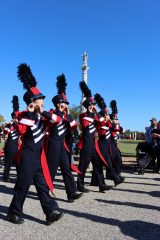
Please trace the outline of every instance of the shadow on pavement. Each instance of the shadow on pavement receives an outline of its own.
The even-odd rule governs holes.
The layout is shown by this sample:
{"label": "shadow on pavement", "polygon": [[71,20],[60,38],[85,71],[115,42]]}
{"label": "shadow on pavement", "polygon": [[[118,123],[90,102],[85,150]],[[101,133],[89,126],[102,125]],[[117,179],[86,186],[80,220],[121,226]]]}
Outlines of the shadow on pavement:
{"label": "shadow on pavement", "polygon": [[[123,184],[128,183],[126,184],[130,184],[133,185],[131,184],[142,185],[155,186],[160,186],[160,184],[155,184],[140,182],[142,183],[138,182],[140,183],[134,182],[130,182],[124,181]],[[127,178],[126,177],[126,179],[127,179]]]}
{"label": "shadow on pavement", "polygon": [[160,191],[152,191],[148,193],[149,195],[153,197],[157,197],[160,198]]}
{"label": "shadow on pavement", "polygon": [[109,218],[104,217],[96,215],[92,215],[88,213],[73,211],[74,210],[69,210],[63,209],[64,213],[75,216],[75,217],[84,218],[93,222],[96,222],[113,226],[116,226],[120,228],[121,232],[125,235],[133,238],[139,240],[149,240],[153,239],[155,240],[159,240],[160,232],[160,225],[152,223],[142,221],[138,220],[126,221],[120,221],[115,219]]}
{"label": "shadow on pavement", "polygon": [[142,177],[138,177],[140,176],[135,174],[133,177],[128,176],[125,178],[129,179],[127,178],[131,179],[129,178],[133,179],[137,179],[150,180],[157,180],[158,182],[158,177],[157,179],[153,178],[151,178],[147,177],[149,178]]}
{"label": "shadow on pavement", "polygon": [[113,190],[118,191],[126,192],[137,193],[147,194],[153,197],[159,197],[160,199],[160,191],[151,191],[149,192],[137,190],[129,189],[123,189],[117,188],[113,188]]}
{"label": "shadow on pavement", "polygon": [[[12,188],[7,187],[9,186],[1,185],[0,187],[0,191],[1,193],[13,195],[14,191],[14,189]],[[27,198],[29,198],[33,199],[38,200],[38,198],[37,193],[29,191],[28,190]]]}
{"label": "shadow on pavement", "polygon": [[160,177],[158,178],[154,178],[151,180],[160,181]]}
{"label": "shadow on pavement", "polygon": [[[7,216],[6,218],[8,211],[8,207],[0,205],[0,219],[4,219],[2,220],[7,221]],[[24,214],[21,216],[25,219],[23,220],[27,219],[31,221],[38,222],[36,223],[43,224],[43,226],[46,222],[35,217],[25,214]]]}
{"label": "shadow on pavement", "polygon": [[96,201],[108,204],[117,205],[127,206],[131,207],[140,208],[154,210],[160,211],[160,207],[151,205],[142,204],[130,202],[126,202],[112,201],[107,200],[95,199]]}

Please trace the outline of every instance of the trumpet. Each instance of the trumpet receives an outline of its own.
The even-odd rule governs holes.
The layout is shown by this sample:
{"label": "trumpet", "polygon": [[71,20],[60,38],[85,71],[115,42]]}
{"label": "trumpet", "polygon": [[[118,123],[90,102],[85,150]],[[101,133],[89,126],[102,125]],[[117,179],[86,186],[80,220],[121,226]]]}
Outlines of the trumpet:
{"label": "trumpet", "polygon": [[30,112],[34,112],[35,108],[35,104],[34,103],[30,103],[27,107],[27,110]]}
{"label": "trumpet", "polygon": [[43,112],[43,106],[37,105],[39,104],[31,103],[30,103],[27,108],[28,111],[30,112],[34,112],[35,111],[40,113]]}
{"label": "trumpet", "polygon": [[57,104],[59,110],[64,113],[69,114],[69,109],[67,104],[65,103],[61,103]]}
{"label": "trumpet", "polygon": [[91,105],[90,107],[89,105],[89,111],[92,113],[97,113],[97,110],[95,106]]}
{"label": "trumpet", "polygon": [[95,106],[92,108],[93,113],[97,113],[97,110]]}

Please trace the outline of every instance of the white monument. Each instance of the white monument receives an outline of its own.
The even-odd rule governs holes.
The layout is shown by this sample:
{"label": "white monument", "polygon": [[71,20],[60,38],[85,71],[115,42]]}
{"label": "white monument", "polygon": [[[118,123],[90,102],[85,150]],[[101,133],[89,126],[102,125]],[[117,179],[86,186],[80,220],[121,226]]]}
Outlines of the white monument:
{"label": "white monument", "polygon": [[[88,55],[85,51],[84,54],[82,56],[82,81],[84,81],[87,85],[88,81],[88,78],[87,73],[89,68],[87,64],[88,59]],[[81,112],[85,112],[86,110],[82,105],[82,104],[85,99],[84,95],[82,95],[81,106]]]}

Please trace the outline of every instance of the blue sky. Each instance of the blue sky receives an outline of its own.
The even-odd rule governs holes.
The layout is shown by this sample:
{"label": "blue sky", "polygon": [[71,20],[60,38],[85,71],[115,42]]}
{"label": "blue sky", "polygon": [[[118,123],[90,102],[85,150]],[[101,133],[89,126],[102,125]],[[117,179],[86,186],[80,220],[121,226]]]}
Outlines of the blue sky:
{"label": "blue sky", "polygon": [[81,98],[81,93],[78,86],[82,76],[81,70],[82,60],[82,54],[85,50],[88,54],[88,64],[90,68],[88,72],[88,84],[93,94],[100,93],[104,98],[108,106],[112,99],[117,99],[119,118],[122,126],[126,129],[144,131],[145,126],[150,124],[149,120],[154,117],[160,120],[159,102],[160,88],[160,9],[160,0],[26,0],[0,0],[0,79],[1,83],[0,106],[0,112],[8,122],[12,111],[11,99],[13,95],[18,95],[20,102],[21,111],[25,109],[25,104],[23,101],[23,95],[25,91],[17,77],[17,66],[24,62],[29,64],[38,82],[38,88],[46,95],[45,104],[46,111],[52,107],[51,99],[56,93],[56,89],[55,84],[57,75],[64,73],[68,82],[67,91],[67,97],[71,105],[79,105]]}

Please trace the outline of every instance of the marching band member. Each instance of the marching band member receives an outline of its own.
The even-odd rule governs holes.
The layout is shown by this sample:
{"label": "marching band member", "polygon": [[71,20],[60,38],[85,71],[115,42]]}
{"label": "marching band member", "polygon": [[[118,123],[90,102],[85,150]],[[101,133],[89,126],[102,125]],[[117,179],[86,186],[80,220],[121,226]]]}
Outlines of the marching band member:
{"label": "marching band member", "polygon": [[37,84],[36,80],[31,71],[30,67],[26,64],[20,64],[18,67],[18,76],[19,80],[23,83],[24,88],[27,90],[24,95],[23,99],[27,105],[27,110],[22,112],[17,125],[18,130],[22,136],[22,146],[20,152],[20,156],[17,179],[14,189],[14,195],[12,201],[10,205],[9,210],[7,217],[10,222],[17,224],[21,224],[25,221],[22,217],[23,205],[28,192],[29,188],[33,181],[37,191],[38,195],[43,211],[46,216],[46,224],[49,225],[61,218],[63,214],[59,209],[58,205],[54,198],[50,196],[49,191],[53,192],[53,186],[44,152],[43,145],[45,133],[45,128],[42,115],[43,111],[43,100],[45,97],[39,90],[36,86]]}
{"label": "marching band member", "polygon": [[113,100],[110,102],[110,106],[112,110],[112,114],[111,112],[110,117],[112,121],[111,138],[111,149],[112,161],[118,175],[120,176],[122,167],[122,160],[121,153],[118,147],[117,143],[117,139],[119,139],[120,133],[124,132],[123,131],[123,129],[120,125],[118,119],[118,115],[117,104],[115,100]]}
{"label": "marching band member", "polygon": [[[101,171],[103,174],[103,170],[102,167],[104,166],[106,167],[106,171],[108,178],[114,181],[115,186],[116,186],[121,183],[122,183],[123,179],[118,176],[114,167],[112,163],[111,154],[110,149],[111,151],[111,134],[112,124],[110,118],[109,111],[104,100],[99,93],[95,94],[95,101],[97,102],[98,106],[101,110],[98,115],[100,120],[97,127],[99,137],[97,143],[97,151],[98,157],[103,161],[99,161],[101,162]],[[97,181],[95,177],[94,171],[93,171],[91,183],[92,185],[96,185],[97,183]],[[103,163],[107,162],[106,163],[106,164]]]}
{"label": "marching band member", "polygon": [[69,150],[65,141],[66,130],[67,128],[71,130],[73,130],[77,128],[77,122],[74,120],[72,118],[69,111],[69,103],[67,99],[66,98],[66,88],[67,84],[66,82],[65,75],[63,74],[57,77],[57,84],[58,94],[52,98],[52,101],[55,107],[55,110],[51,110],[50,112],[55,114],[61,118],[61,120],[58,125],[57,123],[56,123],[49,127],[49,133],[47,151],[47,158],[49,169],[51,174],[52,180],[54,180],[57,173],[58,167],[60,167],[64,181],[67,197],[69,202],[72,202],[82,196],[82,193],[78,193],[75,181],[71,171],[71,168],[76,171],[80,173],[76,167],[72,162],[70,166],[70,150]]}
{"label": "marching band member", "polygon": [[99,191],[103,192],[110,189],[110,186],[105,185],[104,181],[104,177],[101,173],[99,167],[99,160],[97,159],[96,150],[95,139],[96,141],[96,128],[97,124],[99,121],[97,114],[96,106],[96,103],[92,95],[90,90],[84,81],[83,81],[81,82],[80,83],[80,87],[86,99],[83,103],[83,105],[87,110],[87,111],[81,114],[80,113],[79,119],[81,126],[82,131],[82,135],[79,144],[80,154],[80,158],[79,165],[78,167],[82,174],[78,174],[77,183],[77,187],[79,191],[84,192],[86,192],[90,191],[84,186],[84,179],[87,168],[90,162],[92,162],[94,172],[98,181]]}
{"label": "marching band member", "polygon": [[6,182],[10,182],[9,175],[10,169],[12,164],[15,163],[17,169],[17,163],[16,158],[20,144],[20,139],[19,141],[20,136],[16,128],[17,123],[18,119],[18,115],[20,114],[19,109],[19,105],[18,96],[14,95],[12,101],[13,107],[13,111],[11,115],[12,117],[12,119],[10,123],[6,124],[5,128],[4,129],[4,133],[7,137],[7,138],[4,149],[5,159],[5,163],[3,177],[3,181]]}

